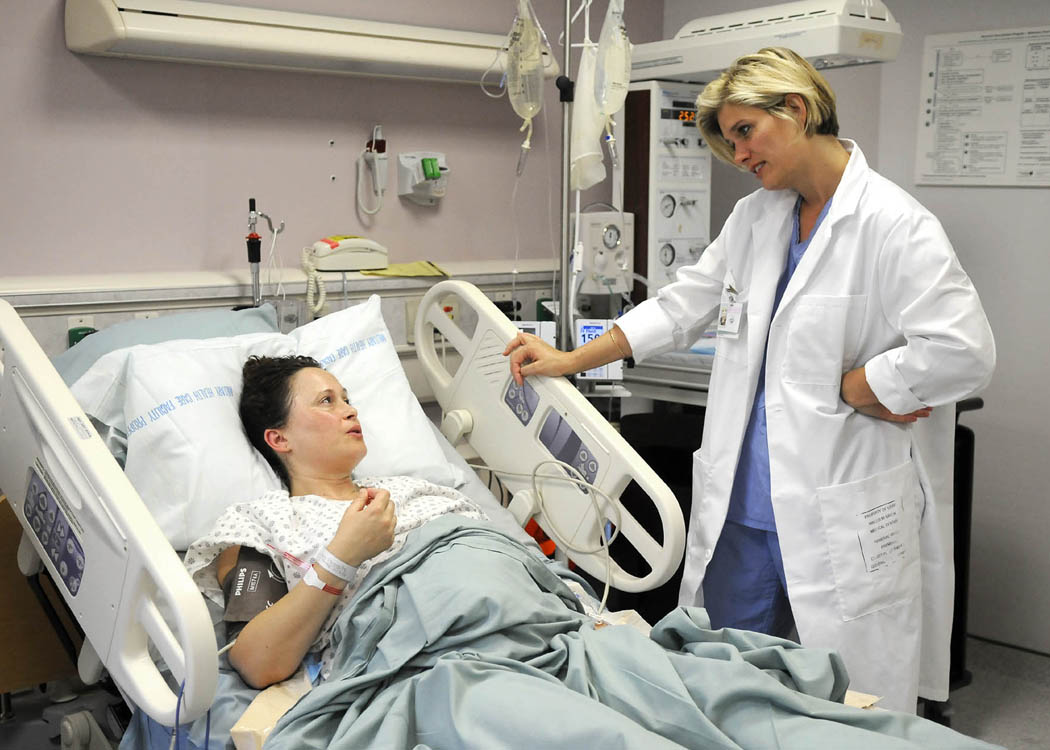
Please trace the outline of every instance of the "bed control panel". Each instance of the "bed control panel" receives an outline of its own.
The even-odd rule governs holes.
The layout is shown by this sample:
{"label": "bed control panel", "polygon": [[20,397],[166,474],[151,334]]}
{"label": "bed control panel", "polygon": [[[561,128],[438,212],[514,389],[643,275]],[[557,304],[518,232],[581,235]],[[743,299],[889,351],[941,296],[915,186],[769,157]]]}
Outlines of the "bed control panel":
{"label": "bed control panel", "polygon": [[[555,458],[575,467],[588,483],[595,483],[599,466],[596,455],[582,440],[560,414],[552,409],[545,420],[540,432],[539,439]],[[577,485],[582,492],[587,493],[587,487]]]}
{"label": "bed control panel", "polygon": [[68,520],[50,490],[34,468],[30,468],[28,488],[23,509],[27,522],[46,552],[70,594],[77,596],[85,566],[85,557],[83,547],[70,525]]}
{"label": "bed control panel", "polygon": [[[586,481],[593,484],[597,476],[599,465],[595,452],[589,448],[561,415],[552,408],[540,428],[539,439],[553,457],[576,468]],[[540,395],[527,380],[520,386],[510,379],[504,395],[504,401],[524,427],[530,423],[540,404]],[[586,487],[578,486],[583,493],[589,492]]]}
{"label": "bed control panel", "polygon": [[526,380],[521,387],[511,380],[504,396],[504,403],[508,406],[523,425],[528,425],[536,411],[540,401],[539,395],[531,385]]}

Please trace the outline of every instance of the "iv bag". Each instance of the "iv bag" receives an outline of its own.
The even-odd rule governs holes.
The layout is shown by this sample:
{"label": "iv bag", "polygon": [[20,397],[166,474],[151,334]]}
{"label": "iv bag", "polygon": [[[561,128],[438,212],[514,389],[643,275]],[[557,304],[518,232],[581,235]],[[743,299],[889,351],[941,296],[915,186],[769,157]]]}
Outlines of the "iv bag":
{"label": "iv bag", "polygon": [[599,38],[594,83],[594,94],[599,113],[607,118],[612,116],[622,108],[627,94],[631,71],[631,47],[623,20],[624,0],[610,0]]}
{"label": "iv bag", "polygon": [[[606,119],[597,109],[597,103],[592,96],[577,96],[572,109],[570,152],[570,190],[584,190],[604,180],[606,176],[606,172],[600,147],[600,138]],[[593,90],[598,48],[592,45],[587,45],[582,48],[576,86],[578,91],[589,91]]]}
{"label": "iv bag", "polygon": [[508,45],[506,69],[508,94],[514,111],[528,123],[542,108],[543,54],[546,41],[540,28],[529,0],[518,0],[518,12],[513,24]]}

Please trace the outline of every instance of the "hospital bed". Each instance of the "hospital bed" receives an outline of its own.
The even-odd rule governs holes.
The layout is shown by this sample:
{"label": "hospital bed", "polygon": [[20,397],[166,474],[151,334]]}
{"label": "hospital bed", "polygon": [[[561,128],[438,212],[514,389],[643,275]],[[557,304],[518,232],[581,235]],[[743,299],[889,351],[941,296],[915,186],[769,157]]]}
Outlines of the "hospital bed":
{"label": "hospital bed", "polygon": [[[4,351],[0,390],[0,485],[25,529],[18,553],[19,566],[27,576],[47,569],[86,635],[77,666],[83,681],[93,684],[106,670],[130,703],[166,726],[194,720],[208,710],[215,696],[218,658],[212,618],[173,547],[95,429],[98,419],[86,414],[12,308],[0,300],[0,345]],[[460,466],[458,485],[505,525],[536,519],[546,532],[583,570],[624,590],[637,591],[660,585],[672,575],[682,556],[685,528],[678,504],[668,488],[575,389],[563,379],[534,378],[522,388],[514,385],[501,350],[518,329],[478,290],[465,282],[446,281],[435,286],[421,304],[416,327],[418,355],[444,413],[442,446],[447,459]],[[508,513],[452,449],[452,443],[466,443],[489,465],[504,472],[501,480],[513,499]],[[655,505],[663,526],[654,533],[643,528],[616,499],[632,481],[642,487]],[[607,540],[613,530],[637,548],[652,568],[643,576],[628,574],[608,554]],[[438,302],[451,294],[460,297],[464,314],[458,323],[447,318]],[[182,689],[178,696],[150,655],[159,655]],[[597,498],[583,484],[564,481],[572,476],[602,490],[607,498]],[[454,373],[445,368],[450,349],[461,363]]]}
{"label": "hospital bed", "polygon": [[[502,349],[517,330],[477,289],[449,280],[434,286],[421,305],[414,332],[418,355],[443,412],[441,431],[411,421],[424,415],[408,389],[376,298],[319,319],[288,335],[262,333],[116,349],[100,357],[69,388],[10,306],[0,300],[0,484],[25,530],[18,552],[19,567],[28,575],[46,569],[86,636],[77,667],[88,684],[108,673],[136,713],[123,746],[167,747],[176,736],[166,727],[194,722],[194,747],[199,747],[204,714],[222,713],[208,747],[226,747],[218,733],[255,697],[217,652],[221,624],[186,572],[175,549],[185,547],[219,512],[213,493],[202,506],[198,480],[209,475],[234,475],[251,462],[251,446],[235,460],[227,449],[236,418],[192,432],[183,418],[236,409],[232,381],[248,353],[304,353],[316,357],[345,384],[358,409],[371,450],[383,445],[424,476],[441,475],[484,509],[500,532],[532,547],[522,564],[554,566],[558,576],[572,577],[567,566],[547,562],[520,525],[534,518],[568,558],[597,581],[633,592],[661,585],[673,573],[683,555],[684,523],[673,494],[572,386],[562,379],[530,378],[524,388],[513,385]],[[682,709],[695,712],[705,700],[718,725],[692,713],[698,733],[784,731],[797,747],[821,744],[827,731],[857,731],[855,747],[879,747],[892,734],[897,747],[988,747],[913,716],[844,708],[845,673],[835,655],[748,632],[704,630],[702,611],[677,610],[656,626],[660,658],[689,658],[697,705]],[[652,713],[684,705],[651,680],[651,642],[628,628],[580,629],[578,638],[628,644],[605,655],[606,680],[646,672],[629,687]],[[540,722],[526,725],[521,740],[553,722],[556,712],[589,714],[582,738],[611,721],[608,708],[596,701],[558,705],[577,693],[559,691]],[[460,456],[456,446],[474,451],[498,475],[512,498],[505,509]],[[655,507],[661,528],[645,530],[618,498],[634,482]],[[647,561],[648,571],[626,570],[617,563],[617,544],[628,544]],[[448,295],[460,297],[460,317],[452,322],[441,308]],[[586,657],[569,661],[600,673],[603,665]],[[366,420],[373,409],[383,413],[374,431]],[[178,381],[199,371],[208,384]],[[521,714],[516,693],[506,720]],[[268,479],[243,471],[245,485]],[[516,678],[505,660],[497,672]],[[843,747],[839,733],[822,742]],[[738,746],[698,741],[689,746]],[[395,428],[386,435],[377,426],[390,422]]]}

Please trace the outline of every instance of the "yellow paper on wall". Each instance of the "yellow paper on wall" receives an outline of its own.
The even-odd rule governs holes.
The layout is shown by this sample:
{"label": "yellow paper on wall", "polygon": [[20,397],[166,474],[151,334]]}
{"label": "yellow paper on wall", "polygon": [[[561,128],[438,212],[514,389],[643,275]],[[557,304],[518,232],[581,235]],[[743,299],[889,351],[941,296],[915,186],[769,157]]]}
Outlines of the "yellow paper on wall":
{"label": "yellow paper on wall", "polygon": [[413,262],[390,264],[387,268],[381,269],[359,271],[363,275],[390,277],[430,277],[434,276],[449,277],[448,273],[432,262],[428,261],[417,261]]}

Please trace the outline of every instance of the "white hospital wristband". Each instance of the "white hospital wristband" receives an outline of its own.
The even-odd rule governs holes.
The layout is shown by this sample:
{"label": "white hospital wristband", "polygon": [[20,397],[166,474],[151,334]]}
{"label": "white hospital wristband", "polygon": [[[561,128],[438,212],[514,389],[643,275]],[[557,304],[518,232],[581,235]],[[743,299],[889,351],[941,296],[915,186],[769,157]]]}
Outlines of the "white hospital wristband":
{"label": "white hospital wristband", "polygon": [[323,547],[316,553],[314,562],[333,575],[350,583],[355,577],[357,572],[357,567],[346,563],[341,560],[324,547]]}
{"label": "white hospital wristband", "polygon": [[306,570],[301,580],[305,585],[325,591],[327,593],[338,596],[343,593],[343,589],[337,588],[324,582],[319,576],[315,569],[311,564]]}

